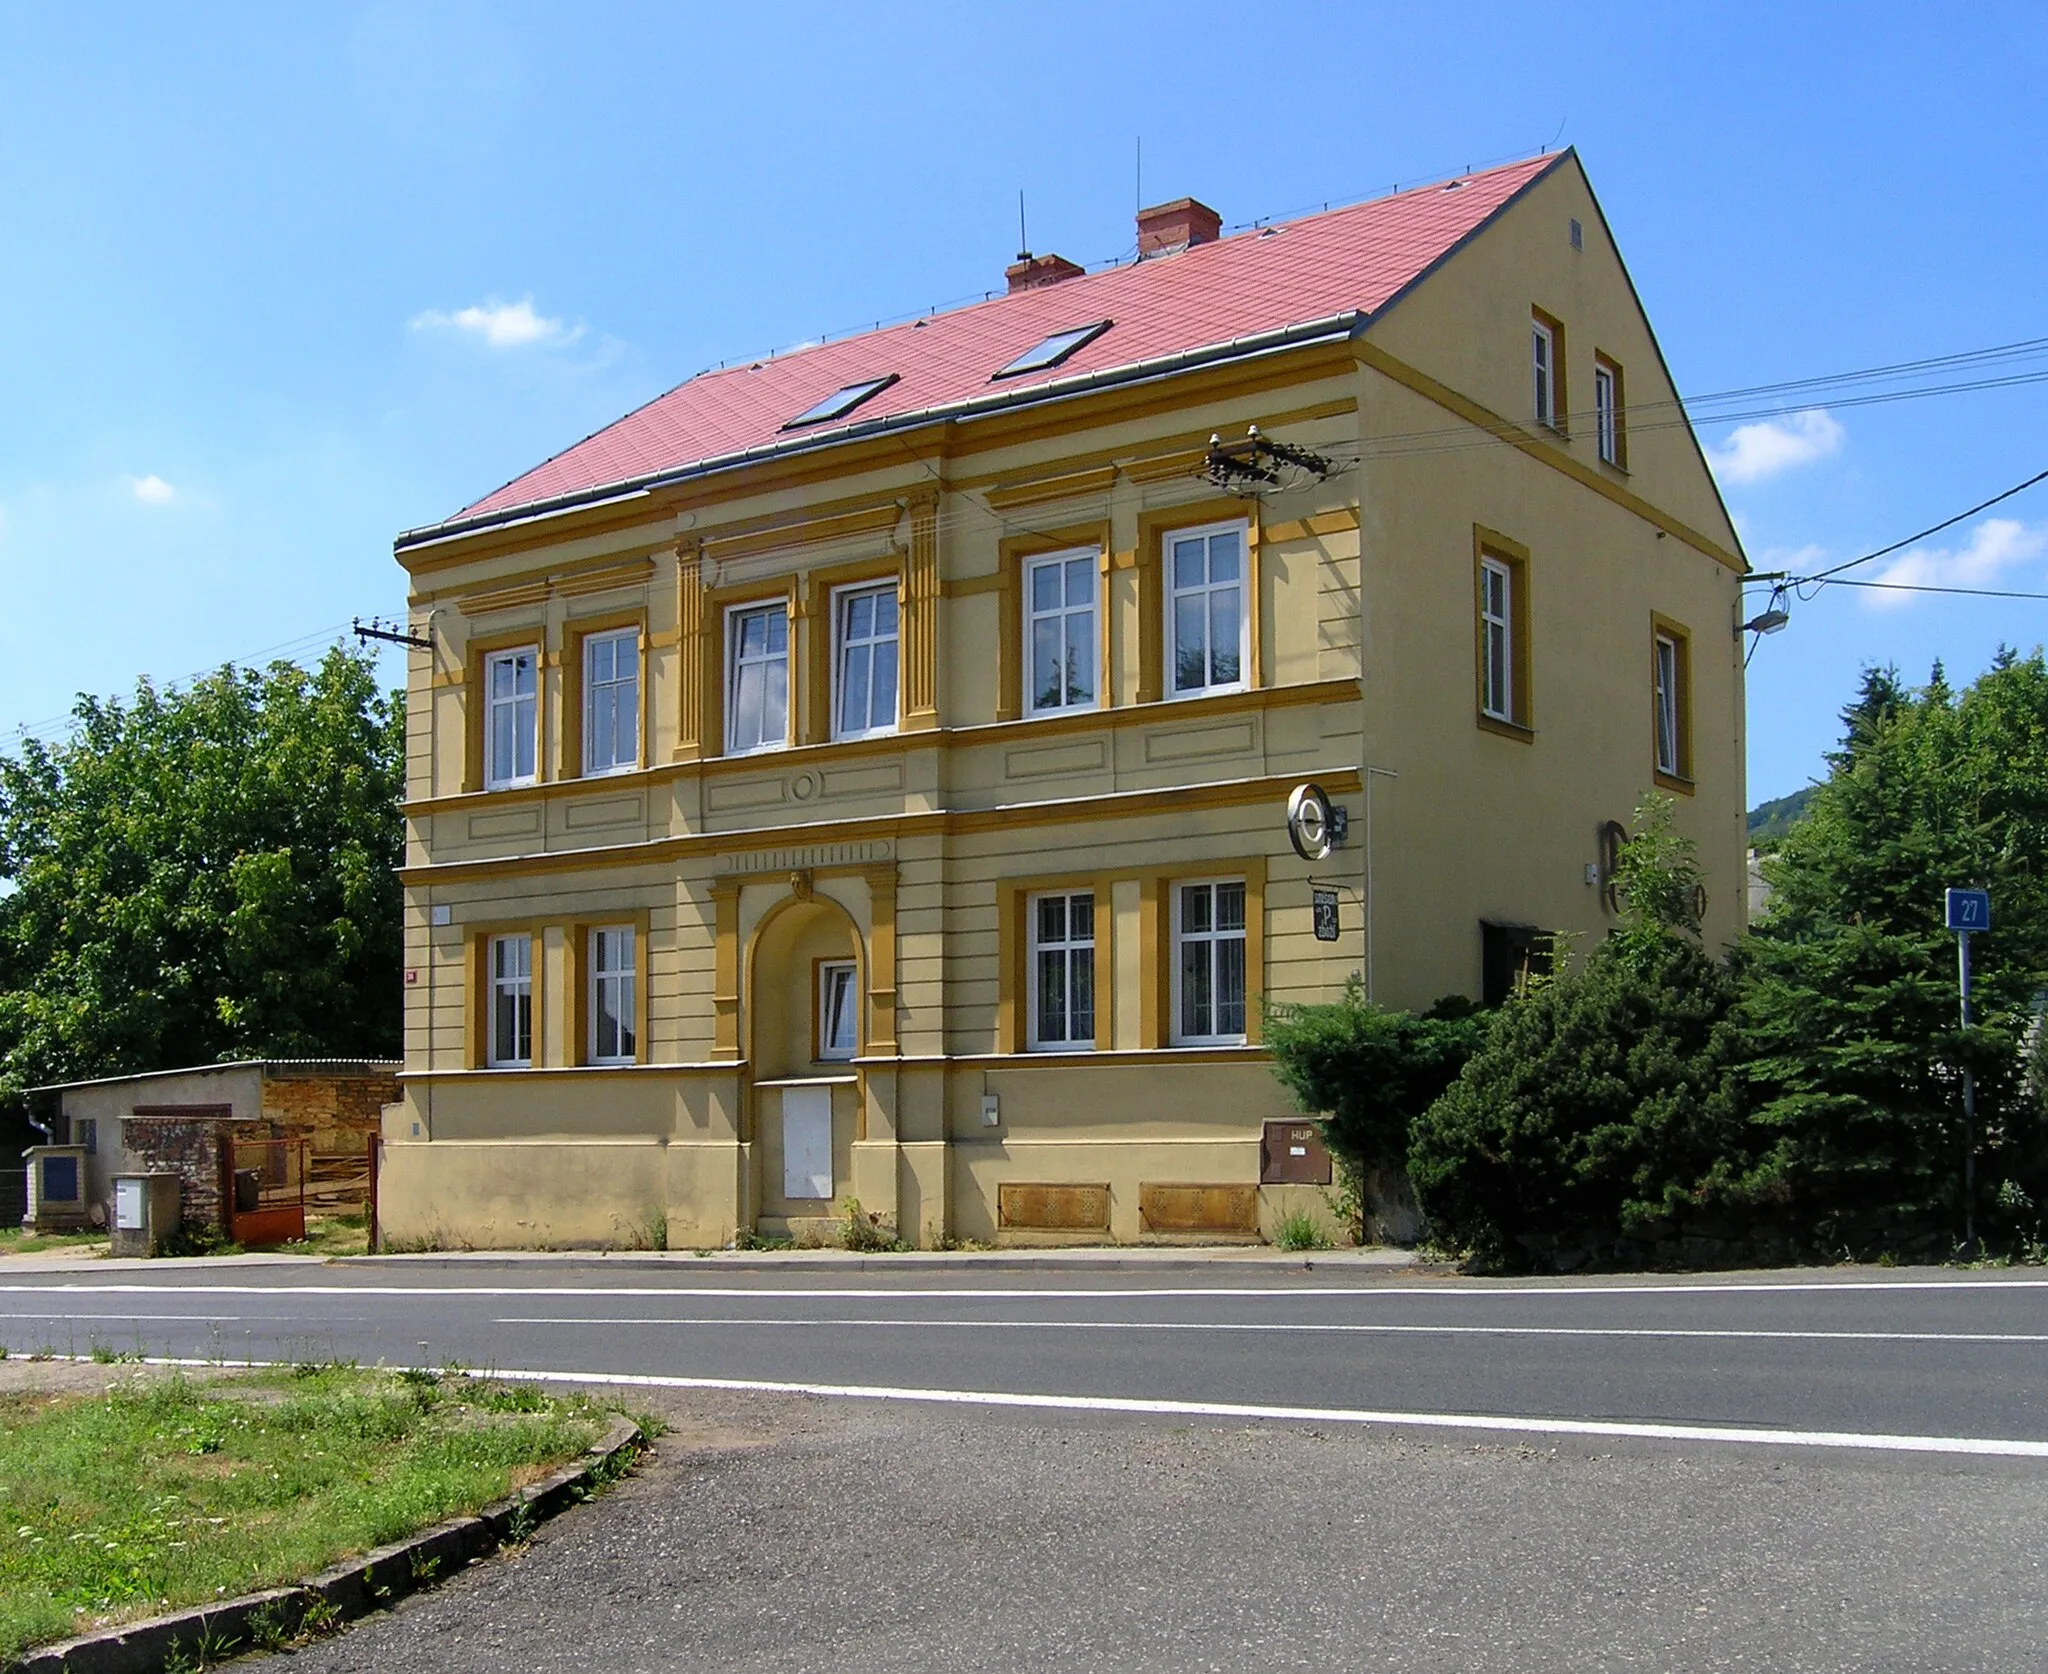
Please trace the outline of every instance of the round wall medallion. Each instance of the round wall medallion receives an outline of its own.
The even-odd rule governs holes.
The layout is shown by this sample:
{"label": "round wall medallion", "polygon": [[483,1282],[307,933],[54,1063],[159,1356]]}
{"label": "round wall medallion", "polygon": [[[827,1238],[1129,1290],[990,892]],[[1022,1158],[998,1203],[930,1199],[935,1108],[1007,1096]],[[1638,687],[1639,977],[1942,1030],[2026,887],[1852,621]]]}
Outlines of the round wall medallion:
{"label": "round wall medallion", "polygon": [[1290,795],[1287,812],[1287,828],[1293,847],[1304,860],[1315,862],[1325,859],[1332,850],[1332,810],[1328,798],[1319,785],[1309,782],[1298,786]]}
{"label": "round wall medallion", "polygon": [[808,771],[797,773],[790,781],[789,787],[792,797],[799,801],[808,801],[818,790],[818,781],[815,775]]}

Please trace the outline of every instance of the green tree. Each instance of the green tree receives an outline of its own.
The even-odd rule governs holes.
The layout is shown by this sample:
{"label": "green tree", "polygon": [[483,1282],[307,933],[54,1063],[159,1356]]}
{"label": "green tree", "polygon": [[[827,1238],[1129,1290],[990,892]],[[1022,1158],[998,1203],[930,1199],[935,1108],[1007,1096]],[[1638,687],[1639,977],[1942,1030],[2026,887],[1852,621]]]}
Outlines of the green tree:
{"label": "green tree", "polygon": [[1724,1242],[1732,1230],[1719,1217],[1735,1162],[1744,1156],[1742,1119],[1727,1070],[1738,1046],[1728,1019],[1735,999],[1730,974],[1699,943],[1699,873],[1690,842],[1673,832],[1670,799],[1652,796],[1640,806],[1617,872],[1627,906],[1624,928],[1581,959],[1562,960],[1556,975],[1532,983],[1502,1009],[1477,1054],[1417,1122],[1408,1167],[1435,1237],[1491,1265],[1518,1267],[1699,1255],[1702,1235]]}
{"label": "green tree", "polygon": [[[1825,1252],[1948,1243],[1963,1231],[1964,1142],[1959,1069],[1970,1065],[1977,1080],[1977,1219],[1997,1233],[2000,1204],[2041,1198],[2048,1186],[2041,1104],[2024,1072],[2023,1044],[2048,975],[2048,671],[2039,652],[2024,659],[2002,650],[1989,671],[1958,695],[1937,665],[1925,689],[1906,689],[1892,669],[1867,670],[1857,699],[1843,714],[1844,736],[1810,808],[1764,865],[1774,899],[1740,948],[1749,1107],[1761,1151],[1744,1188],[1754,1205],[1792,1243]],[[1955,938],[1942,927],[1944,888],[1986,887],[1993,897],[1993,931],[1973,938],[1975,1026],[1965,1034],[1958,1017]]]}
{"label": "green tree", "polygon": [[400,1043],[403,694],[380,695],[369,658],[336,648],[312,671],[284,662],[259,671],[228,667],[180,692],[141,684],[130,702],[81,699],[69,742],[25,745],[18,759],[0,759],[0,1097],[47,1079],[131,1072],[238,1056],[396,1056]]}

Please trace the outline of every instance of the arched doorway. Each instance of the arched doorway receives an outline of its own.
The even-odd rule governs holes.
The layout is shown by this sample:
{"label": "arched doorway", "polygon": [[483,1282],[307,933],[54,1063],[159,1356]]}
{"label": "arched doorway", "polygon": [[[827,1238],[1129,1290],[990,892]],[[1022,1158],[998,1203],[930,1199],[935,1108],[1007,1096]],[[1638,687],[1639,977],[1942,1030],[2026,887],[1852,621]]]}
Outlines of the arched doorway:
{"label": "arched doorway", "polygon": [[787,897],[768,910],[757,928],[747,962],[748,1055],[753,1081],[752,1193],[758,1230],[768,1236],[799,1236],[835,1214],[837,1202],[850,1191],[854,1142],[861,1137],[859,1083],[854,1061],[864,1047],[865,958],[859,928],[843,904],[811,891],[807,877],[797,876]]}

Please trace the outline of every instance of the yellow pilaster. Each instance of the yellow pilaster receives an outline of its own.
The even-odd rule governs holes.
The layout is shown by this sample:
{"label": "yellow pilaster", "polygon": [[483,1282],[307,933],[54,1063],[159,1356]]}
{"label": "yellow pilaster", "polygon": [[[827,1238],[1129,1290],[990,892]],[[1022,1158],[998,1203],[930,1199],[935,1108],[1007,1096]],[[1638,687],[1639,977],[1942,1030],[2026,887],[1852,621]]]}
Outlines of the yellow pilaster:
{"label": "yellow pilaster", "polygon": [[704,691],[709,650],[704,639],[704,608],[701,553],[695,540],[687,538],[676,543],[677,585],[678,708],[675,760],[697,760],[706,753],[704,743]]}
{"label": "yellow pilaster", "polygon": [[925,495],[912,502],[910,510],[910,547],[903,568],[904,699],[902,724],[906,730],[928,730],[938,726],[940,581],[938,559],[938,496]]}

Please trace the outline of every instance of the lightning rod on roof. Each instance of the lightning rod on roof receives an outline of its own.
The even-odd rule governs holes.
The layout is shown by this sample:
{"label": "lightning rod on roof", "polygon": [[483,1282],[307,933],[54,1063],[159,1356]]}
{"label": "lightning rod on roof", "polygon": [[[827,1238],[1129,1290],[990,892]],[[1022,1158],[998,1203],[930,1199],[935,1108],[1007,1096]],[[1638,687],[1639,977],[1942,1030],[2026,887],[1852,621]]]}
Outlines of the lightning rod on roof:
{"label": "lightning rod on roof", "polygon": [[1017,258],[1018,262],[1028,262],[1031,258],[1026,229],[1025,204],[1025,192],[1021,187],[1018,194],[1019,204],[1019,225],[1020,229],[1019,250]]}

